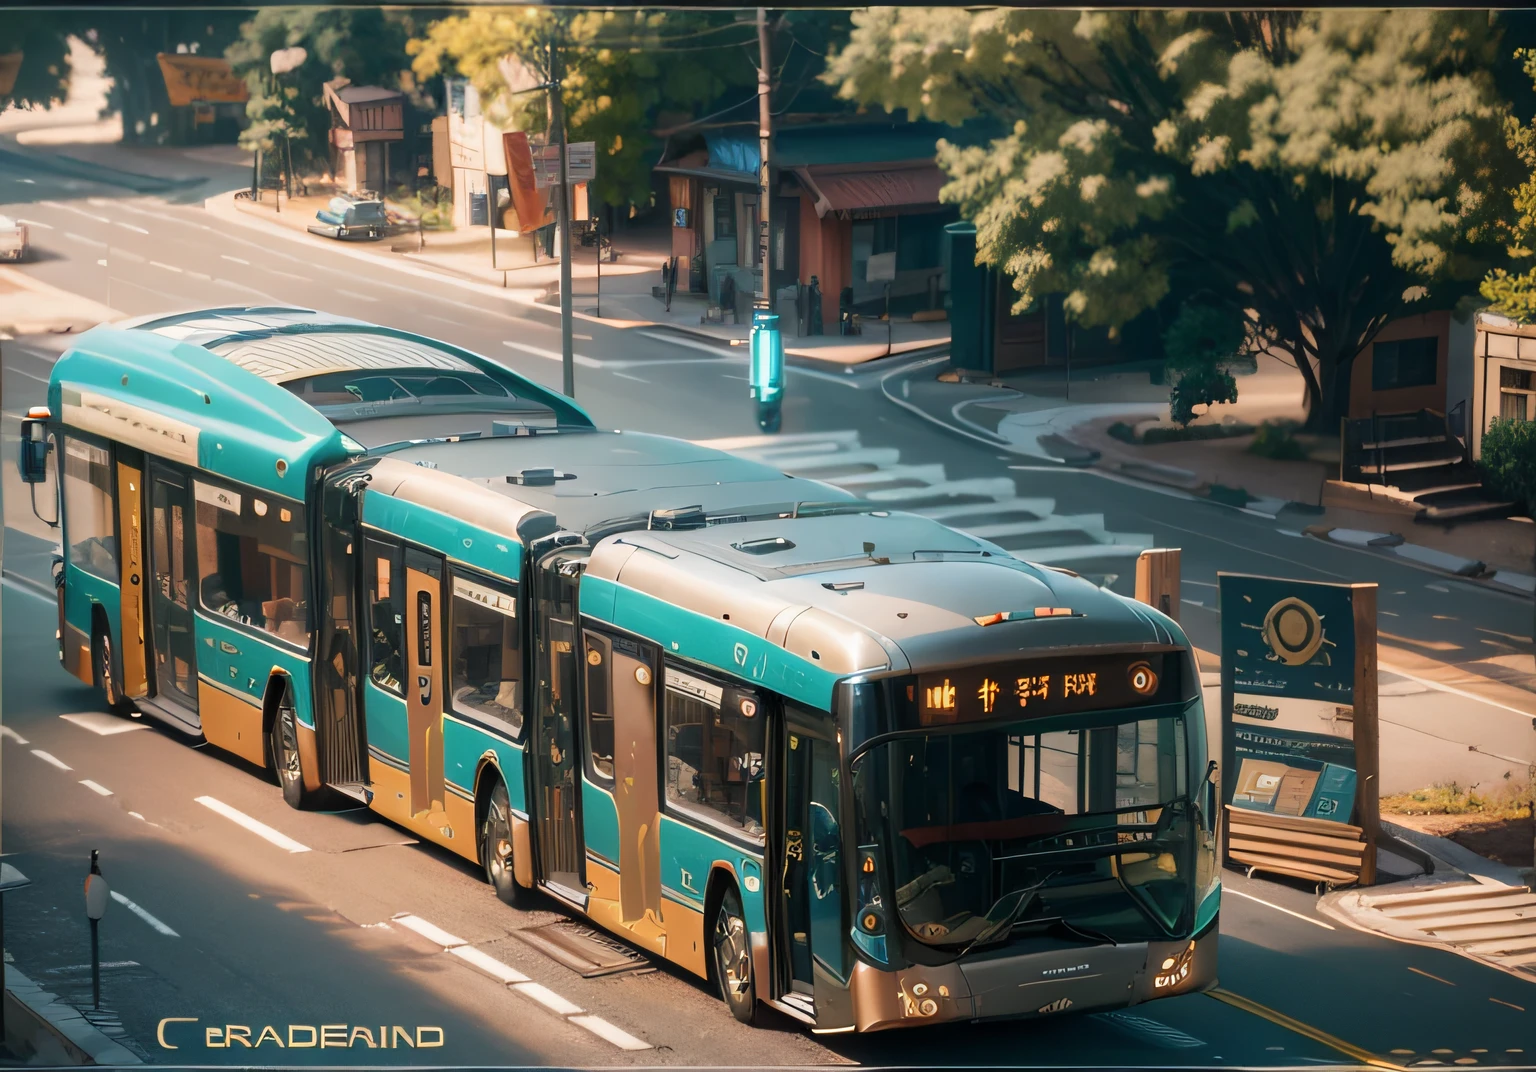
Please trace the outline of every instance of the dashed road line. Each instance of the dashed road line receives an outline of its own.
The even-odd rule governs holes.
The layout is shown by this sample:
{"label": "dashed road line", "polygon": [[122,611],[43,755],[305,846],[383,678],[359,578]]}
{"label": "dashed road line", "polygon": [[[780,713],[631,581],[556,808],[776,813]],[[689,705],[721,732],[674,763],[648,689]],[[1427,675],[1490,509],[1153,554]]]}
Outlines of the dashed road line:
{"label": "dashed road line", "polygon": [[33,749],[32,754],[47,763],[61,770],[69,771],[74,769],[50,753],[42,750]]}
{"label": "dashed road line", "polygon": [[102,736],[108,736],[145,729],[143,722],[133,722],[117,716],[91,712],[59,715],[61,719]]}
{"label": "dashed road line", "polygon": [[7,726],[0,726],[0,736],[11,740],[20,745],[26,745],[30,743],[12,728]]}
{"label": "dashed road line", "polygon": [[1440,977],[1412,966],[1406,968],[1411,972],[1448,986],[1456,986],[1456,984]]}
{"label": "dashed road line", "polygon": [[631,1035],[605,1020],[594,1015],[578,1015],[569,1018],[569,1022],[580,1026],[621,1049],[635,1051],[651,1049],[651,1045]]}
{"label": "dashed road line", "polygon": [[519,992],[550,1009],[559,1015],[567,1017],[582,1014],[585,1010],[542,984],[532,981],[512,985],[511,989]]}
{"label": "dashed road line", "polygon": [[339,288],[334,288],[333,293],[353,299],[372,303],[380,300],[377,296],[364,294],[357,292]]}
{"label": "dashed road line", "polygon": [[467,944],[445,949],[448,953],[464,961],[494,979],[506,985],[529,981],[529,977],[489,955]]}
{"label": "dashed road line", "polygon": [[183,274],[184,269],[180,267],[162,262],[152,260],[147,263],[153,266],[179,274]]}
{"label": "dashed road line", "polygon": [[122,227],[127,230],[135,232],[142,235],[148,235],[151,233],[146,229],[120,221],[115,221],[116,226]]}
{"label": "dashed road line", "polygon": [[222,254],[221,259],[248,266],[252,262],[241,258],[226,254]]}
{"label": "dashed road line", "polygon": [[[503,345],[511,349],[549,360],[558,361],[563,361],[563,355],[559,352],[523,343],[503,339]],[[573,364],[583,367],[596,368],[604,367],[605,362],[580,354],[573,354]]]}
{"label": "dashed road line", "polygon": [[118,891],[114,890],[111,894],[112,899],[124,906],[161,934],[172,937],[179,937],[178,933],[152,914]]}
{"label": "dashed road line", "polygon": [[466,941],[457,937],[429,922],[411,914],[401,914],[394,917],[392,921],[403,927],[450,951],[455,948],[468,945]]}
{"label": "dashed road line", "polygon": [[1250,999],[1218,987],[1206,992],[1207,996],[1266,1020],[1336,1051],[1360,1063],[1397,1072],[1403,1072],[1403,1066],[1382,1060],[1369,1051],[1286,1015]]}
{"label": "dashed road line", "polygon": [[1497,998],[1490,997],[1489,1001],[1501,1005],[1523,1012],[1527,1010],[1523,1007]]}
{"label": "dashed road line", "polygon": [[196,797],[196,802],[265,839],[274,845],[291,853],[309,852],[310,848],[215,798],[208,796]]}
{"label": "dashed road line", "polygon": [[1232,894],[1268,907],[1303,921],[1331,931],[1336,930],[1334,926],[1272,903],[1268,901],[1232,888],[1224,883],[1223,892]]}
{"label": "dashed road line", "polygon": [[80,784],[101,796],[110,796],[114,793],[109,789],[90,779],[80,780]]}

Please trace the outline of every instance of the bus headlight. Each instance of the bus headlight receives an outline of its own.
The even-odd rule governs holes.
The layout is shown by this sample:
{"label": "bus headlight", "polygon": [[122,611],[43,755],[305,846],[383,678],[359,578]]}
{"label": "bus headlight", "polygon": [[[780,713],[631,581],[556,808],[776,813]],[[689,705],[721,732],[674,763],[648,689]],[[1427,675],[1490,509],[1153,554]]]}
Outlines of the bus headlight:
{"label": "bus headlight", "polygon": [[1154,979],[1153,984],[1155,990],[1165,990],[1175,988],[1189,978],[1192,968],[1196,942],[1191,940],[1186,948],[1175,955],[1164,958]]}

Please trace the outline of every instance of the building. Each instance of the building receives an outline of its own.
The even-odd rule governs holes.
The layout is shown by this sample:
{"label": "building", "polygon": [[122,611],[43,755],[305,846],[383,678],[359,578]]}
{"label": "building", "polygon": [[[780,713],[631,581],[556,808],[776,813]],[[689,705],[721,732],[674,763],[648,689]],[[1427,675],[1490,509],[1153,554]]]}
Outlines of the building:
{"label": "building", "polygon": [[[343,77],[324,84],[324,99],[331,116],[332,172],[338,185],[352,193],[367,191],[383,196],[390,182],[391,173],[390,146],[404,142],[404,94],[379,87],[355,86]],[[397,163],[408,164],[407,160],[401,159]]]}
{"label": "building", "polygon": [[[869,280],[871,258],[894,253],[895,278],[890,281],[890,304],[895,316],[944,310],[948,286],[943,226],[958,219],[957,211],[938,200],[946,179],[935,160],[937,141],[952,131],[932,123],[870,122],[860,117],[787,116],[775,132],[771,251],[773,283],[781,312],[794,287],[816,278],[822,293],[822,330],[837,331],[840,298],[845,295],[859,314],[876,317],[885,311],[886,282]],[[674,256],[680,258],[679,286],[719,301],[724,280],[730,279],[743,310],[761,288],[761,266],[757,262],[759,144],[755,121],[667,132],[667,147],[655,171],[668,177]]]}

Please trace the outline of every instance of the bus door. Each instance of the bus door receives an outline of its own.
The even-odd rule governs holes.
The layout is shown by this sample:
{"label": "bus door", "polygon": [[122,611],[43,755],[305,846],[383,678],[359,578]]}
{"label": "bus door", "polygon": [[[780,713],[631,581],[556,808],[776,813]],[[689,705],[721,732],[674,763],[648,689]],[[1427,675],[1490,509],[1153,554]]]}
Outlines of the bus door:
{"label": "bus door", "polygon": [[444,662],[444,629],[446,625],[443,596],[444,558],[408,547],[404,556],[407,616],[410,624],[407,632],[405,693],[407,716],[410,811],[412,818],[437,828],[448,825],[445,811],[443,729],[445,667]]}
{"label": "bus door", "polygon": [[839,799],[840,781],[839,752],[828,717],[786,702],[782,744],[784,780],[784,817],[781,856],[782,933],[777,946],[787,971],[780,973],[788,994],[802,994],[819,1000],[818,1005],[829,1004],[832,993],[846,988],[847,970],[844,948],[848,930],[843,921],[844,885]]}
{"label": "bus door", "polygon": [[588,558],[588,550],[568,548],[551,551],[538,560],[534,572],[534,642],[531,646],[537,694],[530,738],[530,810],[533,816],[540,877],[557,894],[582,906],[586,904],[585,857],[577,804],[579,755],[575,728],[579,717],[578,674],[579,643],[577,588]]}
{"label": "bus door", "polygon": [[147,615],[145,604],[146,549],[143,528],[144,461],[139,451],[117,445],[113,447],[116,475],[118,522],[118,546],[120,550],[120,634],[114,638],[119,665],[115,672],[123,697],[137,700],[147,695]]}
{"label": "bus door", "polygon": [[194,575],[193,510],[188,479],[184,475],[155,464],[150,471],[150,614],[154,652],[154,683],[156,696],[196,713],[198,674],[192,605],[192,579]]}
{"label": "bus door", "polygon": [[355,795],[362,793],[366,780],[366,740],[359,694],[359,637],[356,614],[361,549],[357,545],[358,500],[354,487],[355,473],[344,472],[326,480],[322,493],[323,508],[312,522],[320,528],[314,546],[319,548],[316,658],[314,666],[314,703],[321,781]]}

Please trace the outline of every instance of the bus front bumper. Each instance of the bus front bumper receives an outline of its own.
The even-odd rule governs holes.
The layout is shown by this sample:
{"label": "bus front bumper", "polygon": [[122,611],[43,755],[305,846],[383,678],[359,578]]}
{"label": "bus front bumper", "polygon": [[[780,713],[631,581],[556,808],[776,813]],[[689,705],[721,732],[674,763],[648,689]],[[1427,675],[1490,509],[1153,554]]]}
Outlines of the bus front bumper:
{"label": "bus front bumper", "polygon": [[1033,952],[1002,951],[939,967],[916,967],[886,972],[860,961],[850,982],[857,1030],[863,1032],[944,1022],[1047,1017],[1063,1013],[1122,1008],[1152,999],[1206,990],[1216,984],[1218,933],[1213,926],[1197,940],[1082,947]]}

